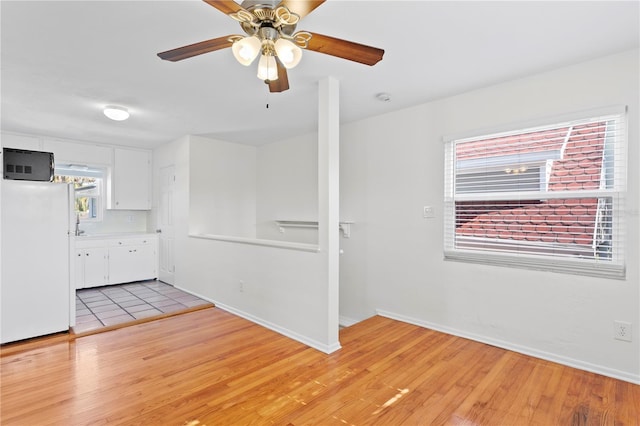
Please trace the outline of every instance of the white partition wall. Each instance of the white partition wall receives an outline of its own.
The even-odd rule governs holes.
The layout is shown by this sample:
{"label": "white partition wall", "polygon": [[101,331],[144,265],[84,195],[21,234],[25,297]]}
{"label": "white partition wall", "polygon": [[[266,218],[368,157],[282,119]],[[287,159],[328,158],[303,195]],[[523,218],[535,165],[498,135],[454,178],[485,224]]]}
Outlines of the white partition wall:
{"label": "white partition wall", "polygon": [[[175,215],[186,220],[176,227],[175,286],[212,301],[219,307],[242,316],[327,353],[339,350],[338,329],[339,194],[338,165],[339,158],[338,85],[335,79],[326,79],[319,84],[319,135],[317,145],[317,179],[310,179],[304,167],[299,167],[307,193],[316,195],[314,218],[319,224],[311,243],[270,240],[256,237],[257,203],[265,200],[257,192],[264,184],[258,183],[260,167],[270,170],[278,165],[257,165],[257,158],[273,159],[272,155],[257,156],[260,148],[194,136],[188,136],[157,150],[154,163],[157,169],[171,165],[172,159],[178,159],[175,169],[177,190],[184,194],[176,196]],[[303,161],[308,162],[309,135],[299,137],[305,147],[293,151],[305,153]],[[287,153],[286,143],[270,151]]]}

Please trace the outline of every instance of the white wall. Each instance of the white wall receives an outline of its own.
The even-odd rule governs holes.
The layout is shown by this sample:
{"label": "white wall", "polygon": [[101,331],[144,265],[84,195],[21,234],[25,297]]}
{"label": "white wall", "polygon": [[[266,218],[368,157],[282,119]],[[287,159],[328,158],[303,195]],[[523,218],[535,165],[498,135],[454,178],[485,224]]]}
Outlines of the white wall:
{"label": "white wall", "polygon": [[[340,312],[343,317],[360,320],[380,312],[386,315],[632,381],[640,382],[640,374],[639,207],[640,191],[638,166],[640,162],[639,123],[638,51],[632,51],[509,82],[343,126],[341,130],[341,216],[355,221],[351,238],[342,240],[340,283]],[[623,281],[518,269],[502,268],[443,261],[443,136],[506,127],[544,118],[613,105],[629,105],[629,149],[628,196],[626,219],[629,232],[627,278]],[[633,343],[613,340],[613,320],[623,320],[633,323]],[[421,208],[426,205],[433,206],[437,218],[424,220]]]}
{"label": "white wall", "polygon": [[260,146],[257,151],[257,238],[317,244],[318,240],[317,228],[286,228],[284,234],[280,232],[274,221],[279,220],[291,220],[318,221],[318,151],[317,134],[310,134]]}
{"label": "white wall", "polygon": [[226,142],[192,135],[188,137],[189,149],[189,232],[193,234],[210,234],[249,238],[269,239],[317,244],[317,229],[303,230],[287,229],[286,233],[280,233],[274,221],[278,219],[318,221],[318,174],[317,135],[309,134],[257,147]]}
{"label": "white wall", "polygon": [[204,233],[252,238],[256,238],[256,147],[248,146],[195,136],[190,136],[190,201],[189,228],[191,233]]}

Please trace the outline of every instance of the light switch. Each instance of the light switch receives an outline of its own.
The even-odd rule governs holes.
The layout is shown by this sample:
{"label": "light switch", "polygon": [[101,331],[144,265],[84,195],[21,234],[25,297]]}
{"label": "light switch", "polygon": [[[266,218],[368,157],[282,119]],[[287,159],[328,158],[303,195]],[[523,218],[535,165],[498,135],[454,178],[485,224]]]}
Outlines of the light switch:
{"label": "light switch", "polygon": [[432,206],[424,206],[423,209],[423,217],[426,218],[434,218],[435,216],[434,210]]}

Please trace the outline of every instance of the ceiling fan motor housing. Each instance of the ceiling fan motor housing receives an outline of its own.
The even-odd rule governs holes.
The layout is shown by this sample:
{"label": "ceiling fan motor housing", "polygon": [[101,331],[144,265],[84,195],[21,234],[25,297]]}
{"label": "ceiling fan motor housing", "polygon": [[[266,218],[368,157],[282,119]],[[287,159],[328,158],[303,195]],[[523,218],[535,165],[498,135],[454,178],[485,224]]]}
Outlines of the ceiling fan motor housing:
{"label": "ceiling fan motor housing", "polygon": [[[271,2],[274,4],[267,4],[263,1],[246,1],[241,5],[256,18],[254,21],[249,22],[242,20],[240,24],[244,32],[250,36],[256,35],[263,28],[268,27],[276,29],[280,35],[291,36],[295,31],[299,17],[285,9],[286,17],[284,21],[277,11],[276,6],[278,2]],[[295,23],[286,22],[286,18],[291,18]],[[244,7],[245,3],[250,3],[248,7]]]}
{"label": "ceiling fan motor housing", "polygon": [[281,0],[245,0],[239,5],[246,10],[250,10],[254,8],[259,7],[274,9],[281,3]]}

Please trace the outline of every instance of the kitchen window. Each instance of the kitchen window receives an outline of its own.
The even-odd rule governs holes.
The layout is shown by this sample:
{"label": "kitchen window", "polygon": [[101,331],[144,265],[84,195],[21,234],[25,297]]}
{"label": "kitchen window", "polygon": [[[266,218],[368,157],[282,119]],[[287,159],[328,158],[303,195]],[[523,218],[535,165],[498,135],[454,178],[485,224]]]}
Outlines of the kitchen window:
{"label": "kitchen window", "polygon": [[75,215],[82,221],[102,221],[103,201],[104,170],[83,165],[65,164],[61,164],[55,166],[55,171],[54,182],[60,182],[73,184],[75,195]]}
{"label": "kitchen window", "polygon": [[504,266],[521,267],[618,278],[624,278],[624,225],[623,206],[625,195],[626,130],[623,113],[562,122],[542,127],[524,128],[510,132],[449,140],[446,147],[445,182],[445,259]]}

